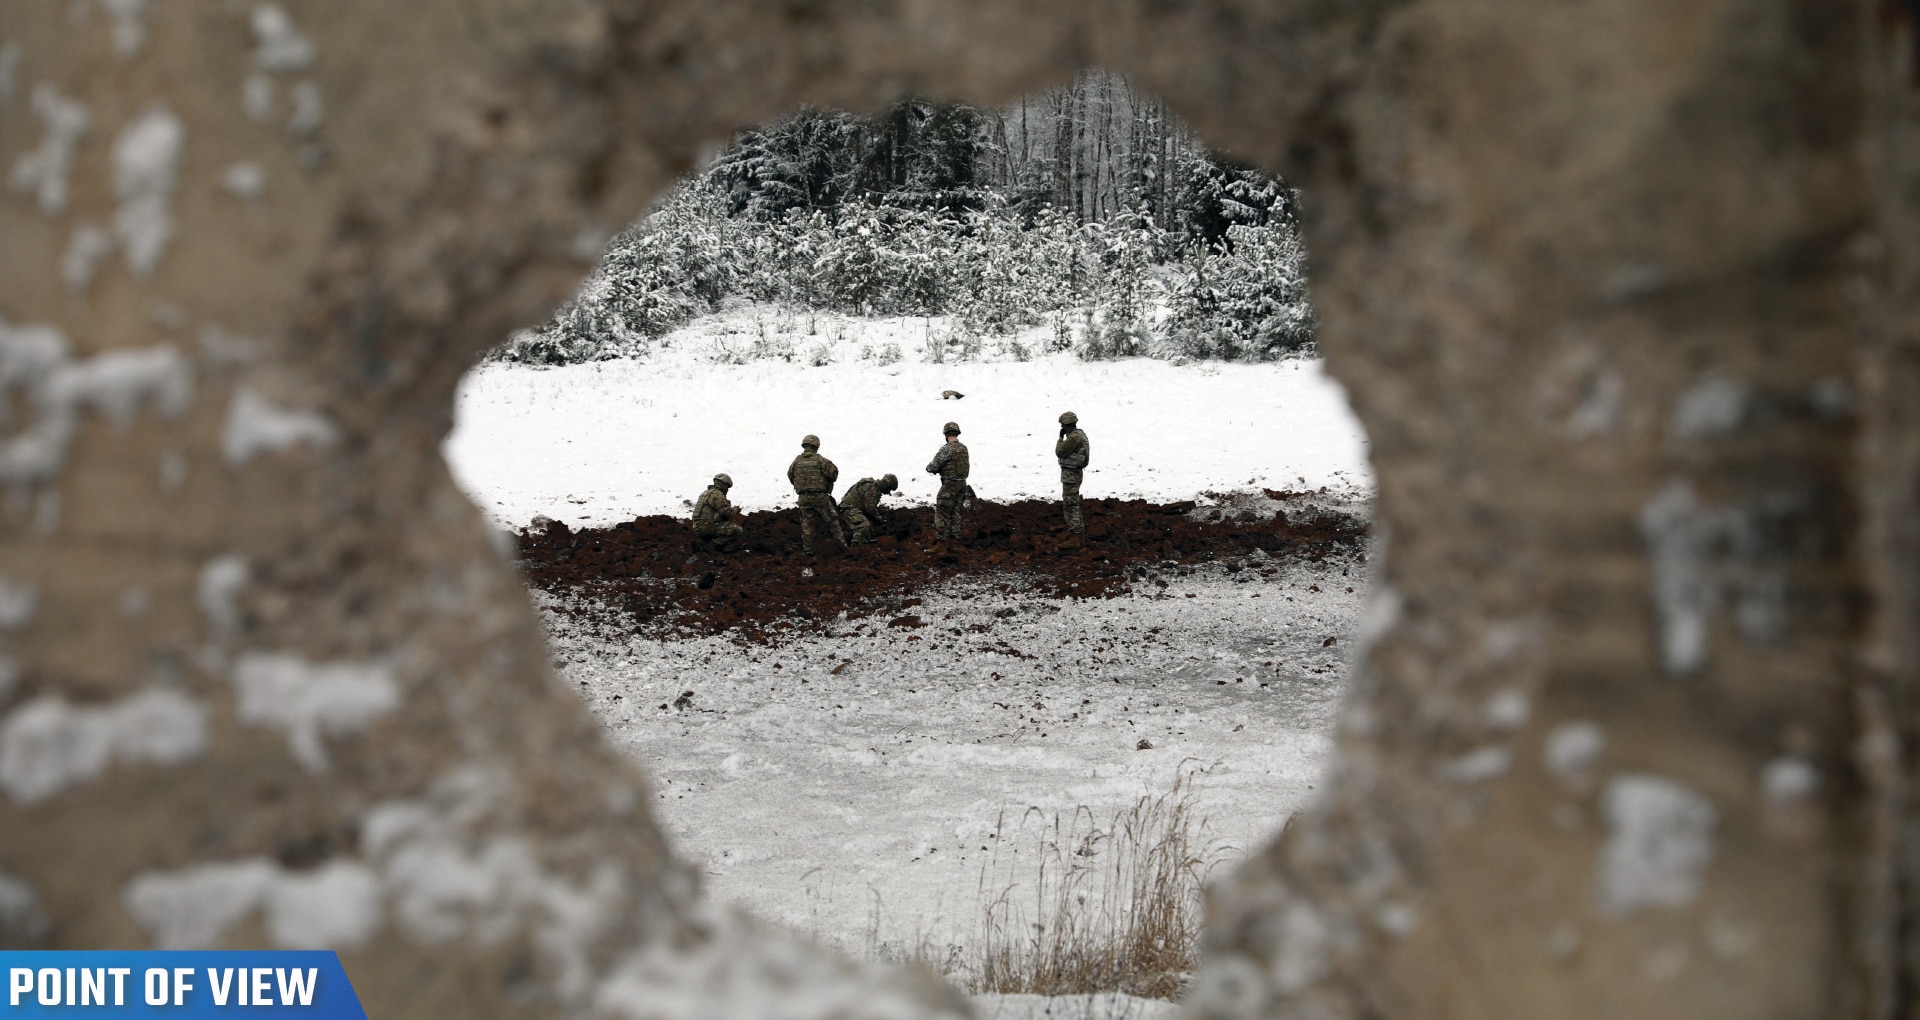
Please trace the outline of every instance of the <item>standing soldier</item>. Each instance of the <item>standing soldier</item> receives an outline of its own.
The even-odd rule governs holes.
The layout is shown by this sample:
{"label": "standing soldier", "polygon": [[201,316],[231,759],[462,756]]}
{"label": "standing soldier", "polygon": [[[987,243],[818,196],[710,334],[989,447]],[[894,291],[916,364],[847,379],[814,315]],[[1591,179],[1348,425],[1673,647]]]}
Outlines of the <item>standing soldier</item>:
{"label": "standing soldier", "polygon": [[864,478],[850,487],[841,497],[840,507],[851,545],[867,544],[871,542],[873,525],[886,521],[886,515],[878,508],[881,495],[897,490],[896,475],[889,473],[878,479]]}
{"label": "standing soldier", "polygon": [[1055,451],[1061,474],[1064,519],[1071,536],[1069,541],[1076,544],[1084,540],[1085,526],[1082,513],[1080,488],[1083,478],[1083,471],[1089,462],[1090,446],[1087,436],[1077,425],[1077,416],[1072,410],[1059,415],[1060,437],[1056,444]]}
{"label": "standing soldier", "polygon": [[733,519],[734,511],[726,494],[732,484],[729,474],[721,473],[714,476],[712,484],[699,498],[693,510],[693,526],[696,539],[709,545],[718,552],[732,552],[740,546],[743,535],[743,527]]}
{"label": "standing soldier", "polygon": [[788,470],[788,477],[797,494],[804,552],[812,556],[816,524],[824,523],[829,534],[844,548],[846,541],[831,492],[838,475],[838,467],[818,453],[819,441],[818,436],[808,435],[802,439],[803,453],[795,458]]}
{"label": "standing soldier", "polygon": [[955,422],[947,422],[943,429],[944,443],[927,467],[926,472],[940,475],[941,483],[936,502],[935,529],[937,541],[958,540],[962,531],[961,505],[968,488],[967,482],[970,466],[967,447],[959,441],[960,427]]}

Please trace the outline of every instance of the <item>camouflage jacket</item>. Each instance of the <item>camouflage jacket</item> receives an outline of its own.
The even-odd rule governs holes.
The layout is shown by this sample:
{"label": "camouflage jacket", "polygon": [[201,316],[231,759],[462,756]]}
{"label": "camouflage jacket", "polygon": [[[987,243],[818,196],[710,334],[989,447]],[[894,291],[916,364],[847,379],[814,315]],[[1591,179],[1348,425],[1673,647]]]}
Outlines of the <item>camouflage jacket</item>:
{"label": "camouflage jacket", "polygon": [[1063,435],[1056,443],[1055,452],[1058,463],[1061,468],[1071,470],[1080,470],[1086,468],[1090,458],[1090,445],[1084,430],[1075,428]]}
{"label": "camouflage jacket", "polygon": [[863,478],[847,489],[839,501],[842,508],[855,510],[872,517],[878,510],[882,494],[878,482],[872,478]]}
{"label": "camouflage jacket", "polygon": [[730,516],[732,507],[724,491],[717,486],[711,486],[701,494],[695,505],[693,512],[693,521],[696,527],[726,522]]}
{"label": "camouflage jacket", "polygon": [[838,469],[831,461],[816,452],[809,451],[801,453],[790,465],[787,475],[796,492],[800,494],[817,493],[831,493],[838,476]]}
{"label": "camouflage jacket", "polygon": [[967,447],[957,440],[950,440],[941,447],[927,467],[927,473],[938,474],[943,481],[964,481],[968,477],[970,469],[969,457]]}

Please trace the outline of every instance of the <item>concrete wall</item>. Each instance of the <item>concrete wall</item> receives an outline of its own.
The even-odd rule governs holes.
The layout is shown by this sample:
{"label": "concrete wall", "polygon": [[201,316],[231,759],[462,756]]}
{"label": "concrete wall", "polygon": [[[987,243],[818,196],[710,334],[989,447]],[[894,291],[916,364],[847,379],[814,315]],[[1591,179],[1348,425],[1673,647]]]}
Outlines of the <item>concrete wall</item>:
{"label": "concrete wall", "polygon": [[438,457],[457,381],[477,353],[566,298],[606,237],[709,146],[803,101],[871,109],[910,90],[991,103],[1097,65],[1131,73],[1217,144],[1307,187],[1324,350],[1372,435],[1389,558],[1327,800],[1233,877],[1216,902],[1194,1011],[1215,1017],[1897,1015],[1914,1007],[1916,867],[1910,809],[1920,577],[1920,176],[1911,5],[1807,0],[1279,0],[1085,2],[374,0],[19,0],[0,7],[0,386],[0,931],[5,946],[338,946],[374,1015],[886,1016],[961,1011],[953,994],[911,975],[866,972],[711,907],[650,820],[645,785],[556,681],[519,583]]}

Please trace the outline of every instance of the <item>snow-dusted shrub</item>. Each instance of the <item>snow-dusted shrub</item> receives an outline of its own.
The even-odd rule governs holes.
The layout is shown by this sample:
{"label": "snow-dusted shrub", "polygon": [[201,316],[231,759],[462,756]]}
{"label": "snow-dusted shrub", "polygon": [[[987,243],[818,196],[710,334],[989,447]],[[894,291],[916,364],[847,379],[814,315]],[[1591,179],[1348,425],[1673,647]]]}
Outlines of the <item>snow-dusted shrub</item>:
{"label": "snow-dusted shrub", "polygon": [[[779,334],[770,337],[763,335],[752,342],[746,353],[746,361],[780,360],[790,362],[796,357],[795,345],[790,337]],[[819,349],[824,349],[824,345],[820,345]]]}
{"label": "snow-dusted shrub", "polygon": [[590,360],[594,352],[587,349],[585,344],[555,331],[523,330],[513,334],[508,341],[491,351],[487,357],[492,360],[543,366],[572,364]]}
{"label": "snow-dusted shrub", "polygon": [[856,211],[844,211],[842,220],[823,231],[811,272],[826,306],[857,315],[935,315],[944,313],[954,271],[949,258],[950,227],[930,213],[870,206]]}
{"label": "snow-dusted shrub", "polygon": [[[1072,350],[1089,359],[1148,356],[1238,360],[1267,359],[1310,348],[1315,325],[1305,294],[1304,253],[1296,229],[1256,203],[1273,197],[1236,177],[1216,189],[1222,218],[1262,216],[1262,223],[1230,222],[1216,244],[1205,246],[1189,224],[1168,231],[1144,208],[1087,225],[1048,205],[1017,212],[991,194],[976,208],[940,209],[848,202],[832,212],[802,206],[777,215],[729,217],[727,197],[697,180],[673,191],[652,216],[618,237],[576,298],[538,332],[513,337],[493,357],[536,364],[562,364],[646,354],[668,332],[727,301],[757,301],[808,314],[808,335],[817,335],[816,312],[829,309],[862,316],[950,316],[954,329],[938,346],[929,335],[926,357],[932,362],[979,357],[986,337],[1008,336],[1033,325],[1051,325],[1046,351]],[[711,355],[722,360],[798,357],[790,340],[768,338],[763,322],[760,340],[750,346],[724,345]]]}
{"label": "snow-dusted shrub", "polygon": [[719,364],[743,365],[752,360],[746,349],[729,335],[716,335],[710,339],[701,352],[703,359]]}
{"label": "snow-dusted shrub", "polygon": [[876,360],[881,366],[894,365],[903,359],[903,351],[898,343],[890,342],[883,345],[876,356]]}
{"label": "snow-dusted shrub", "polygon": [[1168,332],[1182,352],[1192,357],[1231,360],[1267,360],[1311,348],[1317,324],[1307,299],[1304,246],[1293,230],[1236,225],[1227,229],[1232,248],[1197,255],[1172,290]]}
{"label": "snow-dusted shrub", "polygon": [[1073,332],[1070,317],[1066,309],[1060,309],[1055,312],[1052,319],[1052,326],[1047,349],[1051,352],[1060,352],[1072,349],[1074,343]]}
{"label": "snow-dusted shrub", "polygon": [[823,367],[832,364],[834,360],[831,348],[822,342],[811,348],[807,356],[808,364],[814,367]]}
{"label": "snow-dusted shrub", "polygon": [[1132,357],[1148,354],[1153,346],[1153,327],[1148,314],[1151,268],[1168,247],[1168,237],[1144,214],[1126,213],[1105,224],[1091,225],[1084,231],[1090,254],[1098,259],[1097,289],[1090,307],[1097,308],[1098,324],[1089,315],[1089,326],[1080,349],[1080,356],[1089,359]]}

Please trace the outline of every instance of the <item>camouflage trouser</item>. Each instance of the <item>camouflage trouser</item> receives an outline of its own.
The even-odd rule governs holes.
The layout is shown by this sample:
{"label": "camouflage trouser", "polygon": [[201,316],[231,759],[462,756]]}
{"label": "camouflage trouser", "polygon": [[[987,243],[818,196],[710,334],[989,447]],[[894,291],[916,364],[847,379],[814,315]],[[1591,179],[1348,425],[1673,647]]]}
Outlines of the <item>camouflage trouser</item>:
{"label": "camouflage trouser", "polygon": [[841,512],[851,545],[869,544],[873,541],[872,532],[874,522],[862,511],[856,508],[842,506]]}
{"label": "camouflage trouser", "polygon": [[1082,471],[1078,469],[1061,468],[1061,475],[1063,511],[1066,525],[1071,533],[1084,534],[1085,526],[1081,506],[1081,493]]}
{"label": "camouflage trouser", "polygon": [[968,484],[963,480],[943,480],[936,499],[935,516],[935,531],[937,539],[959,539],[964,524],[962,517],[962,507]]}
{"label": "camouflage trouser", "polygon": [[846,545],[846,538],[840,522],[836,503],[829,493],[802,493],[797,496],[797,503],[800,511],[803,551],[809,554],[813,553],[816,528],[823,523],[827,531],[842,548]]}
{"label": "camouflage trouser", "polygon": [[707,543],[719,552],[731,552],[741,545],[744,530],[740,524],[729,521],[724,521],[704,526],[696,525],[695,532],[696,540]]}

